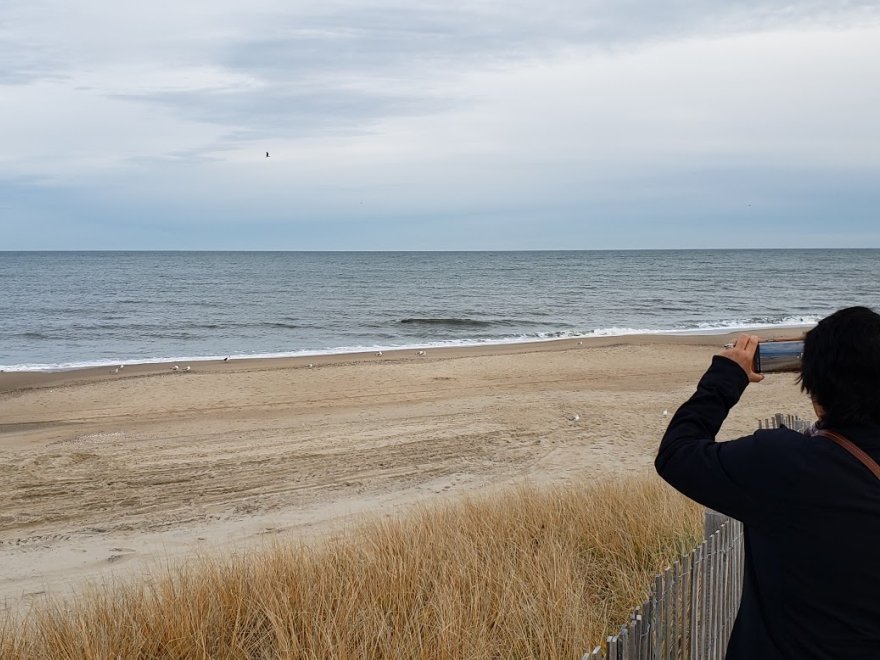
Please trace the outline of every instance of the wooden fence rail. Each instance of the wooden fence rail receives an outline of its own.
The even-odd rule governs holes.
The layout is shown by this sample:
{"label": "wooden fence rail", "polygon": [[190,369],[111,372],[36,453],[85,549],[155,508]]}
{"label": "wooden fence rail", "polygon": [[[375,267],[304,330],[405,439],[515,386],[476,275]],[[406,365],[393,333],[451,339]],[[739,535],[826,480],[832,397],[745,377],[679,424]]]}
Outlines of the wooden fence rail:
{"label": "wooden fence rail", "polygon": [[[630,615],[629,622],[615,635],[608,637],[606,647],[597,647],[583,656],[582,660],[719,660],[723,658],[740,602],[743,566],[742,524],[715,511],[706,511],[705,541],[656,577],[648,599]],[[777,428],[783,425],[803,433],[811,424],[795,416],[777,414],[773,417],[758,421],[759,428]]]}

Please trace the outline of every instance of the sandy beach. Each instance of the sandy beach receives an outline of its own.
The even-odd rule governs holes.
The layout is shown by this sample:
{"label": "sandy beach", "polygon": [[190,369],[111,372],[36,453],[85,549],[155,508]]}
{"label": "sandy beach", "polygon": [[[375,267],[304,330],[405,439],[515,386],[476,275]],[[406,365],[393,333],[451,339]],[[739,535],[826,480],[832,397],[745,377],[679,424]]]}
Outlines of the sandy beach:
{"label": "sandy beach", "polygon": [[[729,335],[683,336],[620,337],[446,349],[412,350],[305,358],[191,363],[174,372],[169,364],[129,365],[115,373],[108,368],[52,373],[0,373],[0,470],[5,490],[0,505],[0,608],[19,613],[48,595],[64,595],[87,584],[135,575],[198,555],[242,549],[276,538],[308,540],[341,530],[363,516],[397,516],[414,506],[519,482],[562,483],[631,472],[648,473],[669,415],[690,395],[700,374]],[[758,419],[783,411],[809,417],[812,409],[790,374],[773,374],[747,392],[722,429],[722,438],[750,432]]]}

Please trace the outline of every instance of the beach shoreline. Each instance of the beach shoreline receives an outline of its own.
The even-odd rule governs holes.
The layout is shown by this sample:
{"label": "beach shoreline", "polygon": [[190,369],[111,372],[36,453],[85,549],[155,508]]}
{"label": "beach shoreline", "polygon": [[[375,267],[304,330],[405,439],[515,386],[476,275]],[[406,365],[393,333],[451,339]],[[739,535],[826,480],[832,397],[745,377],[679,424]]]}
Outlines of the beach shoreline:
{"label": "beach shoreline", "polygon": [[[630,335],[483,346],[470,346],[374,353],[182,363],[173,373],[167,363],[127,366],[115,373],[105,367],[63,372],[0,373],[0,471],[9,495],[0,508],[0,604],[17,613],[48,596],[63,595],[112,576],[134,576],[208,552],[223,556],[275,539],[302,541],[337,533],[362,518],[404,515],[415,506],[481,493],[523,482],[552,486],[629,474],[652,474],[653,455],[671,413],[689,396],[713,355],[737,333],[715,335]],[[725,439],[753,431],[757,420],[779,412],[809,416],[812,408],[790,374],[770,374],[761,384],[749,388],[721,430]],[[791,328],[759,331],[765,337],[791,336]]]}
{"label": "beach shoreline", "polygon": [[578,347],[605,347],[619,344],[653,342],[660,344],[713,345],[719,347],[743,333],[754,334],[766,339],[786,338],[802,334],[813,326],[770,326],[732,331],[726,329],[708,332],[700,330],[540,339],[517,341],[495,341],[479,343],[449,345],[415,344],[411,346],[336,352],[332,351],[276,356],[231,356],[227,358],[164,359],[139,362],[122,361],[81,367],[0,371],[0,393],[11,392],[32,387],[61,385],[72,382],[83,382],[106,376],[152,375],[170,370],[176,365],[182,370],[187,367],[214,370],[248,369],[260,365],[270,368],[291,368],[374,361],[407,359],[413,357],[426,357],[429,351],[432,358],[451,358],[480,355],[493,355],[562,350]]}

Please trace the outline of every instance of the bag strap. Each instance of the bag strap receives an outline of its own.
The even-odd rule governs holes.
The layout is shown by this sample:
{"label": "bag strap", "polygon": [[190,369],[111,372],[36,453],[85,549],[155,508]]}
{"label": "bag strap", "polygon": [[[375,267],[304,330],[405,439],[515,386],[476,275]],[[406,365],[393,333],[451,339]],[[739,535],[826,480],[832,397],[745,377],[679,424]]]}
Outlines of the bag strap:
{"label": "bag strap", "polygon": [[845,437],[833,431],[821,429],[814,435],[821,435],[830,439],[842,447],[860,461],[880,480],[880,466],[865,452]]}

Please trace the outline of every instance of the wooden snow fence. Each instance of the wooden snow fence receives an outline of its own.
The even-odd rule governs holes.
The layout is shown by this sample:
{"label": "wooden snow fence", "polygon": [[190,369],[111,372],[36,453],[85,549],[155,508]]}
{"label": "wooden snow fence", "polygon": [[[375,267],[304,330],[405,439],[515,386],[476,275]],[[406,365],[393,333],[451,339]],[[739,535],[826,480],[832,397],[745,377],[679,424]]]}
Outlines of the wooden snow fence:
{"label": "wooden snow fence", "polygon": [[[606,648],[599,647],[585,654],[581,660],[722,660],[740,603],[743,568],[743,530],[740,522],[708,509],[705,515],[704,542],[661,574],[656,576],[648,599],[630,615],[630,620],[617,634],[608,637]],[[802,432],[810,426],[809,422],[792,415],[776,414],[773,418],[758,419],[759,430],[784,426]]]}
{"label": "wooden snow fence", "polygon": [[778,428],[783,426],[799,432],[805,432],[811,426],[811,422],[804,420],[797,416],[783,414],[777,413],[773,418],[758,419],[759,429],[767,429]]}
{"label": "wooden snow fence", "polygon": [[656,577],[648,599],[631,614],[629,622],[617,634],[608,638],[606,649],[599,647],[583,656],[583,660],[711,660],[723,658],[733,622],[739,606],[743,569],[742,526],[739,522],[712,511],[706,511],[706,540]]}

